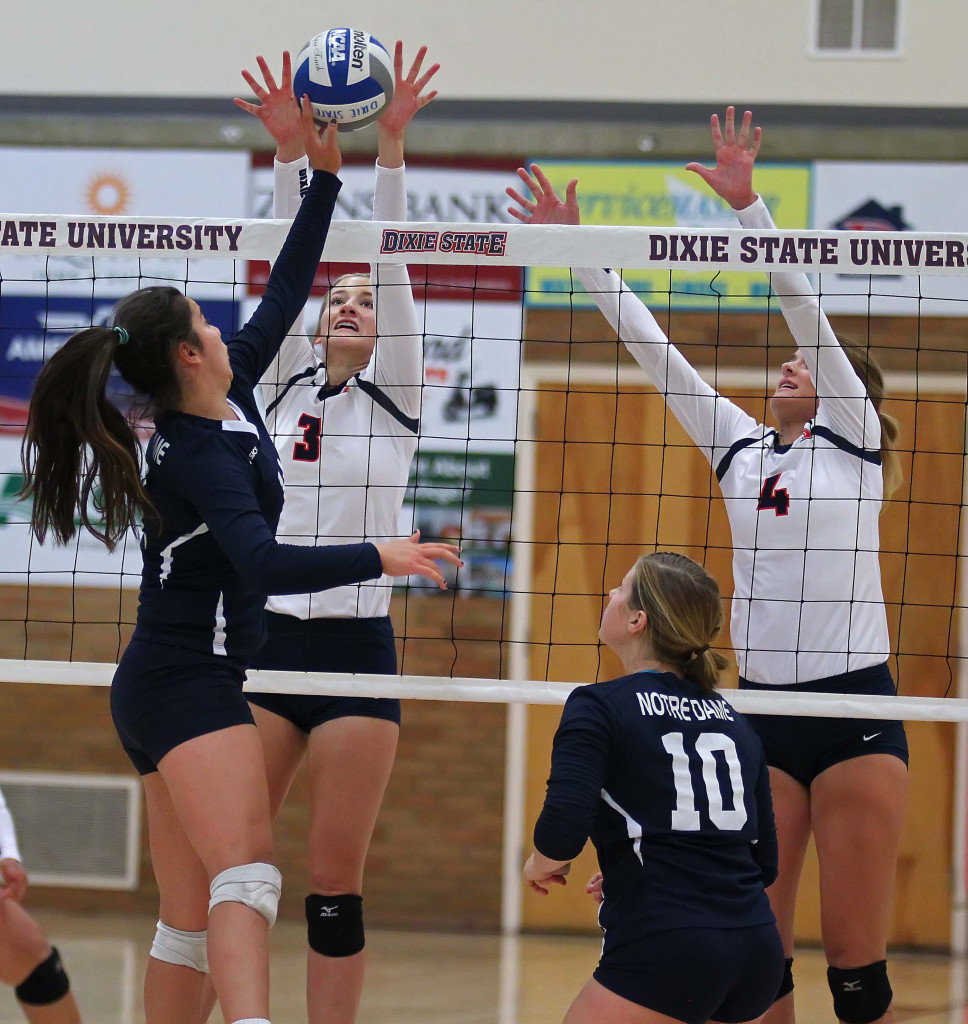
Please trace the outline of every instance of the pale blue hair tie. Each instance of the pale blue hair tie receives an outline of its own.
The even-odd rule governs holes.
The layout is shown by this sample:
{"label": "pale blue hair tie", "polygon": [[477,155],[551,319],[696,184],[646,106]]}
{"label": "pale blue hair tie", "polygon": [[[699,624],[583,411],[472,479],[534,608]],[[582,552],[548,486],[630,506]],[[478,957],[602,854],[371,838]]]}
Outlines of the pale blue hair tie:
{"label": "pale blue hair tie", "polygon": [[125,345],[129,340],[129,334],[123,327],[115,326],[111,329],[118,335],[118,345]]}

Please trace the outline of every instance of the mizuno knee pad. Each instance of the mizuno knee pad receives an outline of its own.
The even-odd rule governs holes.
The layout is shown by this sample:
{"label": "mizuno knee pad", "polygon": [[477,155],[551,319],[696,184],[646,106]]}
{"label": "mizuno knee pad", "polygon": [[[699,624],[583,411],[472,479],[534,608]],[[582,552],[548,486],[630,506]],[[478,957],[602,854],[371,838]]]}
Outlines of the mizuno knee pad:
{"label": "mizuno knee pad", "polygon": [[52,953],[33,970],[29,976],[15,988],[16,998],[23,1004],[33,1006],[44,1006],[56,1002],[65,996],[70,990],[69,980],[61,962],[57,949],[52,947]]}
{"label": "mizuno knee pad", "polygon": [[227,869],[218,874],[211,882],[209,912],[220,903],[233,902],[244,904],[259,913],[271,927],[276,918],[281,891],[281,874],[277,868],[267,863],[256,862]]}
{"label": "mizuno knee pad", "polygon": [[833,996],[834,1009],[838,1019],[846,1024],[869,1024],[883,1016],[892,1002],[893,994],[888,978],[886,959],[859,968],[843,969],[828,967],[827,974],[829,986]]}
{"label": "mizuno knee pad", "polygon": [[309,947],[321,955],[331,957],[346,957],[360,952],[365,946],[362,904],[362,896],[354,894],[344,894],[333,896],[310,894],[305,900]]}
{"label": "mizuno knee pad", "polygon": [[168,963],[192,968],[200,973],[208,973],[207,942],[207,931],[183,931],[169,926],[158,920],[156,931],[150,952],[151,957]]}

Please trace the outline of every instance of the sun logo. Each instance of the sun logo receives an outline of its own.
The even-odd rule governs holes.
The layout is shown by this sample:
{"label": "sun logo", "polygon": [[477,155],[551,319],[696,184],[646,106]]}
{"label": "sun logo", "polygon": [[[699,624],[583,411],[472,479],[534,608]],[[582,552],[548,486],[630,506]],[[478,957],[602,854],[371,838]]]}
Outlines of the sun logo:
{"label": "sun logo", "polygon": [[109,173],[99,173],[88,184],[86,190],[86,198],[89,209],[96,214],[103,215],[115,215],[127,213],[130,196],[130,190],[126,181],[117,174]]}

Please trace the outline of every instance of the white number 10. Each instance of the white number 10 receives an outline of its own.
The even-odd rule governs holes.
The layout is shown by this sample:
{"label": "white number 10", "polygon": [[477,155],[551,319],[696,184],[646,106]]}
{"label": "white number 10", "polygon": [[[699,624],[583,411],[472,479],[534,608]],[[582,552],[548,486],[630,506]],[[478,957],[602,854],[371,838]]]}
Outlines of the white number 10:
{"label": "white number 10", "polygon": [[[734,831],[741,830],[747,821],[741,768],[735,744],[729,736],[714,732],[703,733],[696,739],[695,748],[702,762],[702,780],[706,790],[710,819],[719,830]],[[689,757],[685,750],[683,733],[673,732],[662,736],[663,747],[671,755],[676,796],[676,806],[672,813],[672,830],[677,831],[698,831],[700,827],[700,815],[696,807],[694,782]],[[729,772],[732,810],[726,810],[718,776],[715,754],[718,750],[723,753]]]}

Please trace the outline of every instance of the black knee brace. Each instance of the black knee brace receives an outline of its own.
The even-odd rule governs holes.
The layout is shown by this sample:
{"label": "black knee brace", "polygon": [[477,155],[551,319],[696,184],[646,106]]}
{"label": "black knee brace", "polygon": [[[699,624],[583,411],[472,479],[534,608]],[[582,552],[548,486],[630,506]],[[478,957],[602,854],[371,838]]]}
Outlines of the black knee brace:
{"label": "black knee brace", "polygon": [[334,896],[310,894],[305,901],[309,946],[316,952],[327,957],[346,957],[360,952],[365,946],[362,905],[362,896],[354,894],[345,894]]}
{"label": "black knee brace", "polygon": [[794,983],[792,969],[794,958],[790,957],[785,959],[783,975],[776,997],[776,1001],[782,998],[794,990]]}
{"label": "black knee brace", "polygon": [[41,962],[22,983],[15,988],[16,998],[25,1005],[42,1006],[51,1004],[63,998],[70,990],[69,980],[61,962],[57,949],[52,947],[52,951],[48,958]]}
{"label": "black knee brace", "polygon": [[869,1024],[883,1016],[892,1002],[893,994],[888,978],[886,959],[865,966],[851,969],[840,969],[829,966],[827,971],[828,983],[833,996],[834,1008],[838,1019],[846,1024]]}

